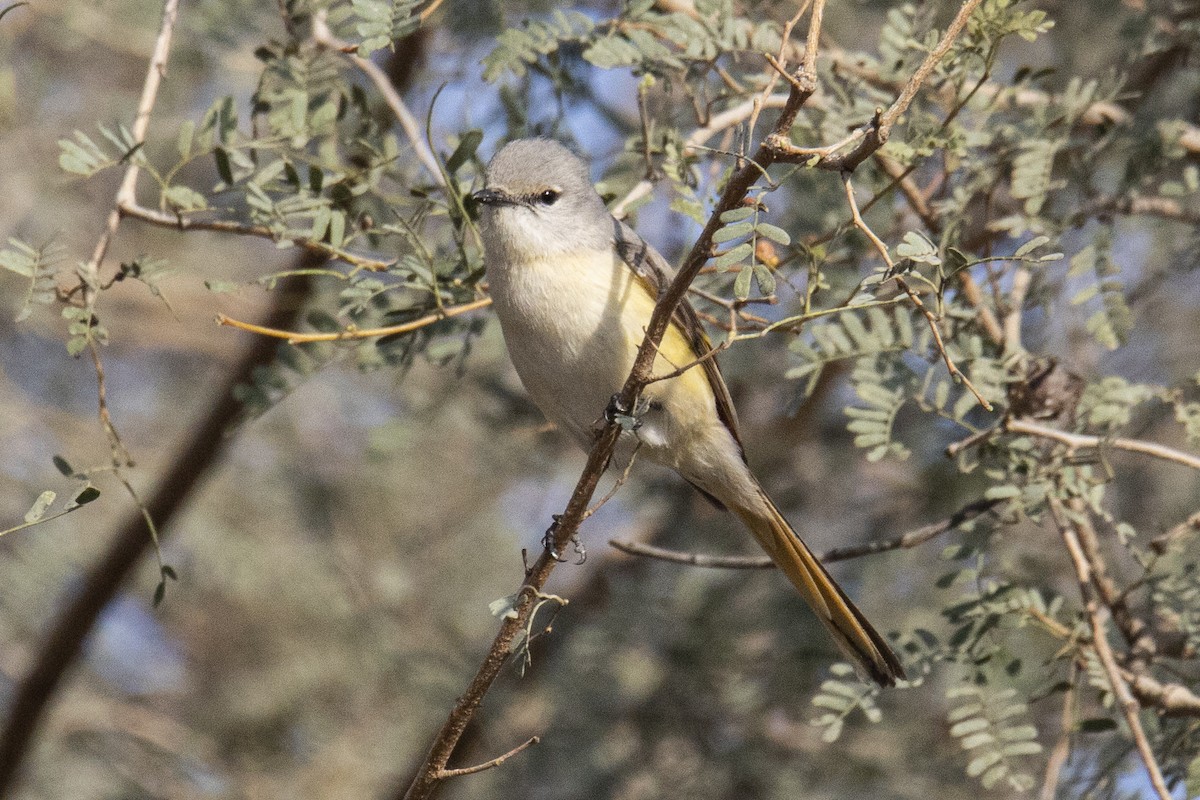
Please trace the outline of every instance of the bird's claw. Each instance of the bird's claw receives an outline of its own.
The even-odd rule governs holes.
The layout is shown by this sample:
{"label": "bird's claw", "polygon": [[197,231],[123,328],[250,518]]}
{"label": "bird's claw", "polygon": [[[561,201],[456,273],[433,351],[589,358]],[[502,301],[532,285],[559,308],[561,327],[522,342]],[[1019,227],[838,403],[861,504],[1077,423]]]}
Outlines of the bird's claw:
{"label": "bird's claw", "polygon": [[649,402],[640,397],[632,410],[626,407],[620,394],[613,394],[604,413],[605,422],[614,423],[620,426],[625,433],[635,431],[642,426],[642,418],[649,408]]}
{"label": "bird's claw", "polygon": [[[560,515],[553,515],[553,523],[544,534],[542,542],[544,548],[554,560],[562,564],[570,560],[560,553],[557,547],[557,533],[560,519]],[[577,557],[575,565],[581,565],[585,562],[587,555],[585,548],[577,536],[573,535],[570,539],[572,550]]]}

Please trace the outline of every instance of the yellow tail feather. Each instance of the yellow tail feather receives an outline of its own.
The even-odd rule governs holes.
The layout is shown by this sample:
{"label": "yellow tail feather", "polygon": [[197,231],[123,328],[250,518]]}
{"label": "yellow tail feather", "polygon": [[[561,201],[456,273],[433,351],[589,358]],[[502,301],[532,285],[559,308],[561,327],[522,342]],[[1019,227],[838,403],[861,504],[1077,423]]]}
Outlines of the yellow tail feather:
{"label": "yellow tail feather", "polygon": [[758,510],[734,509],[775,563],[797,589],[828,629],[841,650],[874,680],[882,686],[891,686],[906,676],[896,654],[828,573],[818,559],[795,532],[770,499],[760,490],[767,513]]}

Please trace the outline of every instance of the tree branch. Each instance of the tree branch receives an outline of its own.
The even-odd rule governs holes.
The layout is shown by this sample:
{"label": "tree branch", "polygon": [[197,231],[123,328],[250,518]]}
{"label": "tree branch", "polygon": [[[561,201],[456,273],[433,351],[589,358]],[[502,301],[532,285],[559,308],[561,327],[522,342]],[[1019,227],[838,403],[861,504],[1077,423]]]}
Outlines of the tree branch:
{"label": "tree branch", "polygon": [[[602,475],[608,465],[622,430],[616,422],[608,422],[599,434],[565,510],[548,533],[550,545],[528,571],[512,616],[505,620],[481,666],[434,739],[424,763],[404,797],[408,800],[424,800],[432,795],[442,780],[440,776],[462,733],[505,662],[517,632],[526,626],[538,594],[557,563],[557,556],[576,535]],[[784,159],[787,135],[800,109],[816,89],[816,76],[802,71],[796,75],[773,132],[766,137],[750,160],[740,158],[705,226],[671,283],[660,293],[633,366],[617,400],[622,408],[635,408],[643,388],[650,379],[658,347],[676,309],[713,250],[713,235],[722,225],[721,214],[740,205],[749,190],[770,166]],[[949,43],[981,0],[968,0],[947,32],[946,38],[924,63],[893,108],[892,122],[907,106],[921,83],[948,49]],[[820,31],[810,26],[807,47],[816,50]],[[815,0],[812,14],[819,16],[825,0]]]}
{"label": "tree branch", "polygon": [[[48,705],[65,673],[77,659],[98,617],[151,544],[142,509],[133,509],[125,518],[103,556],[91,567],[81,585],[68,593],[40,645],[32,666],[16,687],[0,739],[0,799],[10,795],[22,764]],[[254,370],[273,359],[276,345],[266,337],[254,337],[225,383],[215,392],[216,402],[170,461],[171,466],[144,507],[160,530],[165,531],[175,513],[184,506],[209,468],[215,464],[231,439],[227,434],[239,418],[243,406],[233,392],[238,385],[251,382]],[[299,278],[283,282],[273,297],[273,305],[263,319],[266,324],[287,326],[292,323],[307,291],[306,282]]]}
{"label": "tree branch", "polygon": [[447,319],[490,306],[492,302],[490,296],[466,303],[449,307],[408,322],[380,328],[359,329],[351,327],[339,332],[313,333],[284,330],[236,320],[222,314],[217,314],[216,320],[219,325],[232,327],[272,338],[283,339],[290,344],[343,341],[388,336],[412,332]]}
{"label": "tree branch", "polygon": [[[964,524],[991,510],[1003,501],[987,499],[975,501],[964,506],[947,519],[918,528],[895,537],[858,545],[831,549],[819,555],[819,559],[825,563],[849,560],[894,550],[913,548]],[[774,569],[773,561],[768,556],[722,556],[676,551],[630,540],[614,539],[608,543],[616,549],[631,555],[648,557],[666,561],[708,568],[733,569]]]}
{"label": "tree branch", "polygon": [[1200,457],[1155,443],[1139,440],[1116,437],[1110,438],[1088,435],[1070,433],[1024,419],[1007,419],[1002,424],[1005,432],[1022,434],[1055,440],[1065,444],[1072,451],[1080,449],[1103,449],[1108,448],[1138,453],[1173,462],[1195,469],[1200,470]]}
{"label": "tree branch", "polygon": [[1071,557],[1092,632],[1093,645],[1118,703],[1123,713],[1152,785],[1161,800],[1172,800],[1139,717],[1140,707],[1122,673],[1106,637],[1105,624],[1111,617],[1111,611],[1097,596],[1092,573],[1078,535],[1077,527],[1067,519],[1059,501],[1051,498],[1049,508]]}

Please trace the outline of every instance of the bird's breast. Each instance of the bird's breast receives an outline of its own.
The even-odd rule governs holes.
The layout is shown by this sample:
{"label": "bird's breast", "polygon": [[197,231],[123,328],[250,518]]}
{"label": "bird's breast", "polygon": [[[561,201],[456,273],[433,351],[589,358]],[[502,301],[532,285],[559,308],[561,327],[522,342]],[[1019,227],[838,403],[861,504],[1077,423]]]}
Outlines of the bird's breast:
{"label": "bird's breast", "polygon": [[614,254],[599,252],[504,264],[488,264],[490,290],[512,360],[531,397],[552,421],[578,435],[587,436],[592,424],[600,417],[611,395],[619,390],[629,371],[653,304],[626,266]]}

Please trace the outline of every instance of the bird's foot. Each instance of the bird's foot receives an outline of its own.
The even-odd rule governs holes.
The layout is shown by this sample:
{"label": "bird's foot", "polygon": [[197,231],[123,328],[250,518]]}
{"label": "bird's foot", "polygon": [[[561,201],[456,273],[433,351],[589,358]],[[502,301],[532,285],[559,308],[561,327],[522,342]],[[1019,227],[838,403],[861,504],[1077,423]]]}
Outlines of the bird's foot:
{"label": "bird's foot", "polygon": [[635,431],[642,426],[642,418],[650,407],[650,403],[644,398],[639,398],[632,409],[627,408],[622,399],[620,394],[613,394],[604,413],[605,422],[614,423],[620,426],[625,433]]}
{"label": "bird's foot", "polygon": [[[558,550],[557,543],[558,528],[561,517],[560,515],[553,515],[553,523],[544,534],[542,542],[544,548],[552,558],[561,563],[566,563],[569,559]],[[585,562],[587,554],[584,546],[577,535],[572,535],[569,541],[577,559],[574,563],[579,566]]]}

